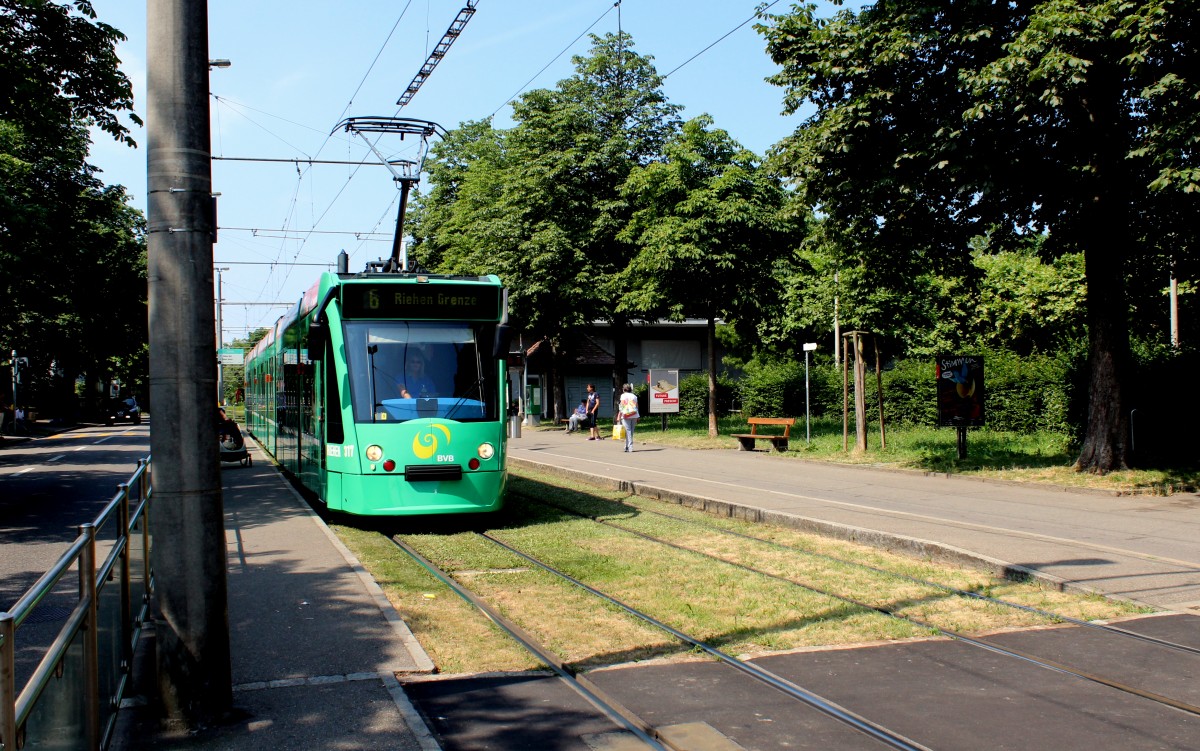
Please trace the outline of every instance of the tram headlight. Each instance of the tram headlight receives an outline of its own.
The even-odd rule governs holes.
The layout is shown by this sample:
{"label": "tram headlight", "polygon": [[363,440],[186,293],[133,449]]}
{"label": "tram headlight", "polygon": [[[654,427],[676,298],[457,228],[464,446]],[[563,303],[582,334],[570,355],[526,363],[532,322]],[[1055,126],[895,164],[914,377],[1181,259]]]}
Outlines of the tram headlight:
{"label": "tram headlight", "polygon": [[485,442],[479,445],[477,449],[477,453],[480,458],[484,460],[489,460],[495,455],[495,449],[493,445]]}
{"label": "tram headlight", "polygon": [[383,450],[381,446],[372,444],[365,449],[365,456],[369,461],[376,462],[382,458],[383,454]]}

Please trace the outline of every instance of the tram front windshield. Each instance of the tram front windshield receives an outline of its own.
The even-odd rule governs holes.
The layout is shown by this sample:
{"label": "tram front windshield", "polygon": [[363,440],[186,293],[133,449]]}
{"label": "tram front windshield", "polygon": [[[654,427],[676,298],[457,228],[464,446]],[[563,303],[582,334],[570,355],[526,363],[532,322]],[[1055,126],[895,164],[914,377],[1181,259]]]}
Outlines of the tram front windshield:
{"label": "tram front windshield", "polygon": [[437,417],[462,421],[496,420],[498,412],[495,366],[481,360],[478,342],[487,325],[467,322],[411,322],[374,320],[345,322],[346,353],[355,420],[359,422],[396,422],[420,418]]}

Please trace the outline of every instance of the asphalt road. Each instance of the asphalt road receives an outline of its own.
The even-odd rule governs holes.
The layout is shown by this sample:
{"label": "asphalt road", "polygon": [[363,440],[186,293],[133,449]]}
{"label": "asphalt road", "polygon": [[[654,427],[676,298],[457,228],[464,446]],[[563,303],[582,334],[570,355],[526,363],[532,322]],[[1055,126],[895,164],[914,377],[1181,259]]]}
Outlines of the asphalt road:
{"label": "asphalt road", "polygon": [[[63,554],[79,534],[79,525],[93,521],[117,492],[117,485],[127,480],[136,469],[138,460],[149,455],[149,423],[136,426],[86,427],[45,437],[17,440],[7,436],[0,446],[0,610],[8,610]],[[64,622],[76,600],[77,574],[69,571],[52,596],[39,605],[18,631],[16,659],[18,687],[22,684]],[[100,531],[98,552],[108,548],[102,542],[115,536],[114,529]]]}

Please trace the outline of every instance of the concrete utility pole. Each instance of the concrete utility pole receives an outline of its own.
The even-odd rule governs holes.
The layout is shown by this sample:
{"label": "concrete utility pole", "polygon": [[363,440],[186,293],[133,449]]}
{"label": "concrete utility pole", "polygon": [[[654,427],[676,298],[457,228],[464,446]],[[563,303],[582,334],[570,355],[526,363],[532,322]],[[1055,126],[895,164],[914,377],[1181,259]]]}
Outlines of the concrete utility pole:
{"label": "concrete utility pole", "polygon": [[155,625],[159,688],[165,721],[193,728],[219,720],[232,706],[224,525],[215,416],[216,361],[212,295],[214,218],[212,203],[208,90],[207,0],[155,0],[147,2],[148,89],[147,110],[150,386],[154,420],[151,433],[154,479],[154,518],[157,615]]}

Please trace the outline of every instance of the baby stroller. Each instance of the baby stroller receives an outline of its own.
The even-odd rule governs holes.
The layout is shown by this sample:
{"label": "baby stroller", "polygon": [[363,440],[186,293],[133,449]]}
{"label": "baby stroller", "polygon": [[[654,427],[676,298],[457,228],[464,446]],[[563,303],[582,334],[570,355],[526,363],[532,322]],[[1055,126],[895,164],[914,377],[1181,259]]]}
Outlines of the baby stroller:
{"label": "baby stroller", "polygon": [[219,428],[219,440],[220,462],[238,463],[242,466],[252,466],[252,459],[245,446],[243,437],[236,423],[231,420],[225,420]]}

